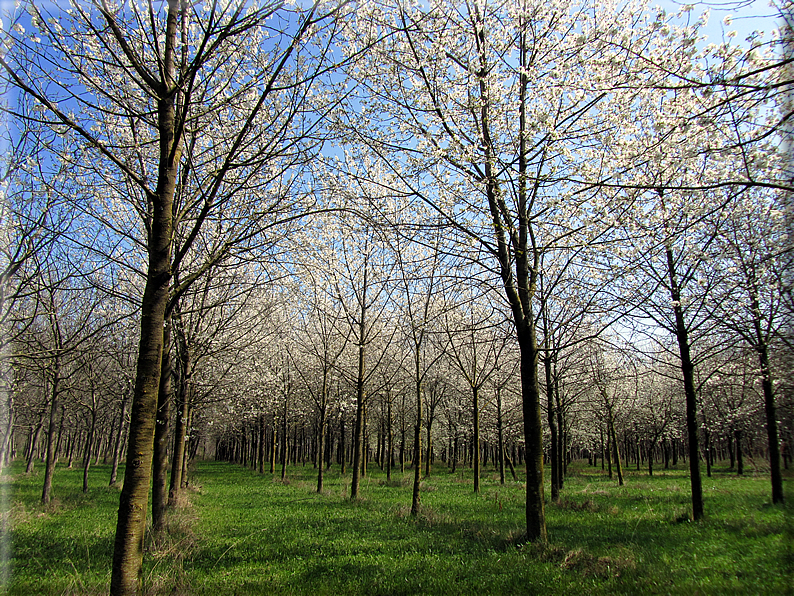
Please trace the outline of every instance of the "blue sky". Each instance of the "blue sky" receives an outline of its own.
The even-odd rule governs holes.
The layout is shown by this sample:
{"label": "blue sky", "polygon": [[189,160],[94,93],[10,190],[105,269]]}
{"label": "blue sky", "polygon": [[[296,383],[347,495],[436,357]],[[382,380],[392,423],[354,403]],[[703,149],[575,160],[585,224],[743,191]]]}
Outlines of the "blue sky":
{"label": "blue sky", "polygon": [[[768,33],[774,28],[780,25],[779,7],[784,0],[775,0],[775,6],[770,6],[769,0],[718,0],[691,2],[675,0],[648,0],[651,6],[658,5],[664,8],[669,13],[676,13],[684,4],[690,4],[694,6],[693,15],[698,16],[706,9],[712,10],[705,33],[709,36],[708,43],[719,43],[722,39],[723,33],[733,30],[738,31],[734,43],[743,42],[747,36],[755,30],[762,30]],[[729,26],[723,25],[723,20],[727,15],[731,15],[731,22]]]}

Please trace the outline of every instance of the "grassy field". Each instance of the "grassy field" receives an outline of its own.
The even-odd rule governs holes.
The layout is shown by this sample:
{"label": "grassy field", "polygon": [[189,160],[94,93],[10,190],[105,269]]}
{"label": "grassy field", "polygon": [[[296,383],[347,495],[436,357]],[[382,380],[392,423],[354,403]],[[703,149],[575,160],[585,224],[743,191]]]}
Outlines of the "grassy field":
{"label": "grassy field", "polygon": [[[361,482],[362,499],[353,503],[347,498],[350,474],[342,478],[334,468],[327,475],[324,495],[314,493],[315,472],[310,466],[289,468],[287,482],[225,463],[202,462],[195,471],[187,503],[169,514],[167,535],[149,542],[143,573],[148,594],[319,594],[754,594],[791,594],[794,580],[792,507],[771,506],[768,478],[751,473],[739,479],[720,467],[704,483],[706,519],[696,524],[688,521],[689,490],[685,470],[658,471],[653,477],[629,471],[625,487],[619,487],[596,469],[574,465],[559,504],[546,504],[549,546],[522,544],[523,485],[513,482],[501,486],[493,470],[483,474],[482,493],[474,495],[468,469],[454,474],[439,466],[423,484],[421,516],[410,517],[410,474],[396,474],[390,484],[376,467]],[[80,470],[57,469],[54,485],[55,503],[43,509],[39,504],[42,470],[27,477],[20,466],[13,466],[2,479],[7,496],[3,518],[11,529],[9,594],[102,594],[107,592],[119,489],[106,487],[109,469],[100,465],[91,471],[91,492],[82,495]]]}

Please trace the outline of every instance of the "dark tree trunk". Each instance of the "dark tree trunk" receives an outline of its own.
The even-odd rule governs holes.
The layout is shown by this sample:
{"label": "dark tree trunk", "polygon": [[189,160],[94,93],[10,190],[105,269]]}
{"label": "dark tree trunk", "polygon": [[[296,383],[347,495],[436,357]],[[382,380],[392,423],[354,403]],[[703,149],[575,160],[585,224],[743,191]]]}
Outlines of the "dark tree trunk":
{"label": "dark tree trunk", "polygon": [[340,470],[340,474],[343,475],[346,473],[346,462],[347,460],[345,450],[345,430],[344,415],[340,415],[340,429],[339,450]]}
{"label": "dark tree trunk", "polygon": [[[762,382],[769,454],[770,473],[772,489],[772,500],[775,504],[784,502],[783,481],[781,467],[780,444],[778,434],[776,410],[771,371],[769,363],[767,344],[762,334],[760,318],[755,318],[754,323],[757,339],[757,350],[762,377]],[[761,313],[757,301],[754,296],[753,312]]]}
{"label": "dark tree trunk", "polygon": [[282,424],[282,435],[281,458],[281,477],[282,483],[286,478],[286,471],[289,455],[288,418],[288,412],[287,407],[288,401],[285,396],[285,401]]}
{"label": "dark tree trunk", "polygon": [[552,377],[552,367],[551,358],[547,355],[544,359],[544,365],[546,381],[547,403],[547,416],[550,432],[550,453],[551,475],[551,500],[556,503],[559,499],[559,464],[556,417],[555,414]]}
{"label": "dark tree trunk", "polygon": [[166,487],[167,483],[167,449],[170,419],[171,415],[172,364],[171,355],[171,317],[166,315],[163,333],[163,347],[161,371],[159,384],[155,431],[153,447],[152,476],[152,531],[159,534],[162,530],[167,499]]}
{"label": "dark tree trunk", "polygon": [[498,460],[500,479],[500,484],[505,485],[505,454],[503,430],[503,417],[502,408],[501,387],[497,386],[497,424],[498,446]]}
{"label": "dark tree trunk", "polygon": [[742,476],[744,467],[743,462],[742,441],[741,443],[742,434],[741,430],[735,430],[735,437],[736,459],[736,463],[737,475]]}
{"label": "dark tree trunk", "polygon": [[269,470],[271,474],[275,474],[276,451],[277,447],[277,434],[278,430],[277,421],[277,417],[274,412],[273,417],[271,439],[271,447],[270,470]]}
{"label": "dark tree trunk", "polygon": [[419,511],[420,501],[421,467],[421,437],[422,415],[421,383],[419,373],[419,352],[417,351],[415,355],[416,373],[417,377],[415,390],[416,392],[416,420],[414,436],[414,478],[412,494],[412,504],[410,512],[412,516],[417,516]]}
{"label": "dark tree trunk", "polygon": [[557,437],[556,459],[557,475],[557,484],[559,492],[564,488],[565,476],[567,469],[565,430],[563,415],[563,410],[560,398],[559,383],[559,376],[556,369],[556,361],[554,365],[553,386],[553,393],[555,400],[555,411],[557,422],[557,427],[556,431]]}
{"label": "dark tree trunk", "polygon": [[353,442],[353,454],[351,488],[351,499],[358,499],[359,493],[360,479],[362,475],[362,468],[365,464],[363,451],[364,427],[364,402],[365,398],[364,387],[365,363],[365,347],[364,342],[365,322],[366,274],[365,270],[364,295],[362,302],[362,308],[361,319],[359,324],[358,367],[356,383],[356,415]]}
{"label": "dark tree trunk", "polygon": [[609,428],[608,428],[611,438],[611,442],[613,450],[613,455],[615,463],[615,467],[618,478],[618,482],[619,486],[623,486],[624,484],[623,472],[619,449],[619,445],[615,431],[614,420],[611,405],[608,409],[608,422]]}
{"label": "dark tree trunk", "polygon": [[190,360],[187,348],[183,343],[180,358],[180,369],[177,400],[177,408],[174,432],[174,447],[172,457],[171,474],[168,498],[168,505],[172,507],[176,506],[183,483],[183,461],[186,456],[186,445],[188,425],[190,390]]}
{"label": "dark tree trunk", "polygon": [[50,411],[46,448],[46,463],[44,483],[42,493],[41,501],[44,505],[49,504],[52,497],[52,482],[55,466],[55,452],[56,424],[60,395],[60,369],[61,363],[59,355],[56,355],[53,363],[53,378],[51,390]]}
{"label": "dark tree trunk", "polygon": [[36,450],[36,446],[40,438],[40,436],[44,423],[44,418],[43,416],[35,428],[35,432],[32,428],[29,434],[29,443],[27,453],[26,474],[30,474],[33,470]]}
{"label": "dark tree trunk", "polygon": [[520,364],[522,387],[522,404],[526,454],[525,459],[527,468],[526,507],[527,539],[536,541],[547,542],[544,502],[543,467],[542,423],[537,372],[538,351],[536,342],[534,325],[530,314],[527,326],[519,336],[519,343],[521,354]]}
{"label": "dark tree trunk", "polygon": [[430,476],[433,462],[433,454],[432,427],[433,421],[432,408],[429,407],[428,410],[426,434],[427,440],[426,460],[425,465],[425,477]]}
{"label": "dark tree trunk", "polygon": [[91,422],[87,442],[84,460],[83,479],[83,484],[82,489],[83,493],[88,493],[88,477],[92,456],[93,454],[92,449],[96,432],[96,426],[97,414],[96,407],[94,407],[91,412]]}
{"label": "dark tree trunk", "polygon": [[258,421],[259,440],[258,441],[258,451],[257,455],[258,471],[260,474],[264,474],[265,448],[265,434],[266,426],[264,414],[260,414]]}
{"label": "dark tree trunk", "polygon": [[[319,414],[317,444],[317,457],[318,465],[317,492],[321,494],[323,490],[324,456],[325,453],[324,448],[325,439],[326,407],[324,403],[320,409]],[[326,400],[325,395],[322,400]]]}
{"label": "dark tree trunk", "polygon": [[141,330],[135,386],[132,405],[124,483],[121,493],[114,549],[110,592],[112,596],[124,596],[137,594],[142,574],[143,549],[151,474],[155,425],[163,349],[163,330],[171,278],[171,257],[173,214],[173,199],[181,153],[175,133],[176,127],[175,101],[176,94],[174,53],[177,36],[179,4],[178,0],[169,0],[166,29],[164,41],[162,94],[158,97],[159,167],[156,193],[149,194],[151,223],[147,249],[149,261],[141,309]]}
{"label": "dark tree trunk", "polygon": [[472,456],[473,454],[473,470],[474,492],[479,494],[480,490],[480,423],[478,386],[472,386],[473,439]]}
{"label": "dark tree trunk", "polygon": [[387,436],[387,465],[386,469],[387,477],[387,481],[391,481],[391,472],[393,465],[393,456],[394,450],[393,439],[394,439],[392,415],[392,399],[390,395],[387,395],[387,430],[386,428]]}
{"label": "dark tree trunk", "polygon": [[676,324],[676,336],[680,353],[686,403],[686,415],[687,433],[689,445],[689,460],[693,513],[693,517],[695,521],[702,519],[704,513],[699,454],[699,443],[697,413],[697,400],[694,381],[694,366],[691,358],[687,327],[684,319],[680,293],[676,275],[673,253],[671,248],[666,249],[668,274]]}

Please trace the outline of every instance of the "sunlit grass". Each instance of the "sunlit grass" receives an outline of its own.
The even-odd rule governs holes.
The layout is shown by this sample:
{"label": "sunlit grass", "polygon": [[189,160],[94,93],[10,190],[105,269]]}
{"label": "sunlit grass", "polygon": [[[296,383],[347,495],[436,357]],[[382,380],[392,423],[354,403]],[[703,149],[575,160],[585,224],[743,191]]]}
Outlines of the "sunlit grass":
{"label": "sunlit grass", "polygon": [[[703,477],[706,519],[698,523],[688,522],[689,492],[686,471],[628,472],[626,485],[620,488],[597,469],[576,464],[567,478],[560,504],[546,503],[549,546],[523,544],[524,486],[511,480],[503,486],[490,468],[483,474],[481,494],[473,494],[469,469],[450,474],[442,465],[423,484],[420,516],[410,517],[411,474],[394,474],[390,483],[375,465],[361,482],[361,500],[348,500],[350,475],[342,478],[335,467],[326,475],[324,494],[315,494],[315,472],[310,465],[288,468],[288,482],[225,463],[203,462],[193,476],[188,505],[170,513],[167,534],[149,542],[143,576],[149,594],[577,594],[785,594],[790,589],[792,528],[786,508],[770,505],[768,478],[761,475],[738,478],[718,468],[712,478]],[[119,490],[106,487],[109,469],[98,465],[92,472],[88,496],[81,493],[81,471],[58,469],[55,478],[56,503],[44,509],[39,504],[41,475],[25,476],[20,467],[11,468],[5,481],[13,480],[10,517],[12,526],[11,594],[96,594],[107,592]]]}

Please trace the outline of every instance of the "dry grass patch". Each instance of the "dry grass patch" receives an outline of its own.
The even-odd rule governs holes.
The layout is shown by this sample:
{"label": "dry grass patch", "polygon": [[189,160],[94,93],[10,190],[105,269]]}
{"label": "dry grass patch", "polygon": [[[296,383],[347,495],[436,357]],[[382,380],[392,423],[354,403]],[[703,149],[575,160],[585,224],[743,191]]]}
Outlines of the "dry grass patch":
{"label": "dry grass patch", "polygon": [[189,489],[180,491],[176,506],[167,509],[165,513],[163,531],[151,536],[147,551],[154,564],[144,581],[144,593],[149,594],[191,594],[191,585],[185,566],[185,561],[190,560],[200,544],[200,541],[195,530],[199,519],[190,498]]}
{"label": "dry grass patch", "polygon": [[593,513],[599,511],[600,507],[591,499],[586,499],[583,501],[578,501],[566,498],[561,498],[556,504],[560,509],[572,511],[583,511]]}
{"label": "dry grass patch", "polygon": [[597,557],[581,548],[577,548],[568,552],[560,565],[562,569],[579,571],[584,577],[590,577],[604,579],[619,577],[627,571],[632,571],[636,569],[636,563],[633,556],[627,552],[615,557],[609,556]]}

